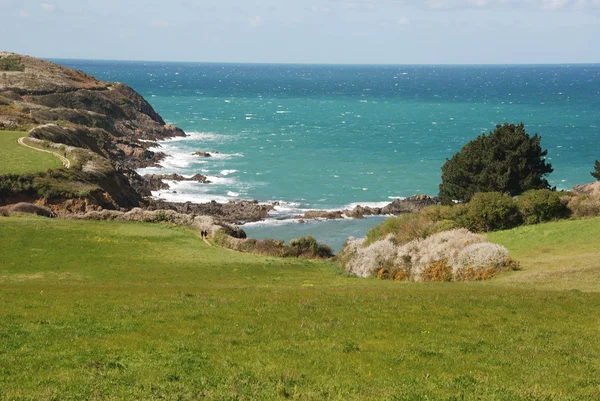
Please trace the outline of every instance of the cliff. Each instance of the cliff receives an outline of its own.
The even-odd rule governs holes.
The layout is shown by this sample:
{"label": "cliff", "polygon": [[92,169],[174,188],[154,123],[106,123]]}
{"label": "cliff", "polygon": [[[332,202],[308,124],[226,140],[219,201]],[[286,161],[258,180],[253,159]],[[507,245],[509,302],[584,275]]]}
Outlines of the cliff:
{"label": "cliff", "polygon": [[[125,168],[137,168],[155,164],[162,156],[148,150],[152,145],[151,141],[186,135],[182,130],[166,123],[143,97],[125,84],[103,82],[80,71],[76,71],[39,59],[0,51],[0,129],[15,130],[29,130],[39,126],[32,134],[35,138],[89,149],[98,154]],[[57,124],[58,128],[39,127],[49,123]]]}
{"label": "cliff", "polygon": [[156,164],[164,155],[149,150],[154,141],[185,134],[182,130],[165,122],[145,99],[131,88],[123,84],[104,82],[80,71],[73,70],[36,58],[0,51],[0,130],[27,131],[30,137],[50,143],[67,145],[69,157],[77,161],[69,171],[40,173],[24,177],[0,176],[0,205],[22,200],[42,202],[54,209],[64,209],[68,212],[82,212],[104,208],[115,209],[136,207],[144,204],[142,195],[134,188],[144,181],[132,170]]}

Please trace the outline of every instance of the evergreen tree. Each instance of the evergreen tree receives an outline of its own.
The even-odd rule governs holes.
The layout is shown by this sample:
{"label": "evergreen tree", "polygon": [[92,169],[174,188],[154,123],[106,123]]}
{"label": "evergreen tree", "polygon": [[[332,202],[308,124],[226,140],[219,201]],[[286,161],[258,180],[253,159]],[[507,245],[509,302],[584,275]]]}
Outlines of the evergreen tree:
{"label": "evergreen tree", "polygon": [[595,178],[600,181],[600,161],[596,159],[594,167],[595,171],[591,172],[591,175]]}
{"label": "evergreen tree", "polygon": [[480,136],[467,144],[442,166],[442,182],[440,186],[439,198],[443,203],[448,204],[454,200],[463,201],[469,201],[474,194],[480,192],[502,192],[514,196],[531,189],[540,189],[549,188],[549,183],[544,177],[553,171],[551,164],[547,164],[545,160],[548,150],[542,150],[540,145],[541,137],[536,134],[532,137],[526,132],[523,123],[518,125],[506,123],[502,125],[497,125],[494,131]]}

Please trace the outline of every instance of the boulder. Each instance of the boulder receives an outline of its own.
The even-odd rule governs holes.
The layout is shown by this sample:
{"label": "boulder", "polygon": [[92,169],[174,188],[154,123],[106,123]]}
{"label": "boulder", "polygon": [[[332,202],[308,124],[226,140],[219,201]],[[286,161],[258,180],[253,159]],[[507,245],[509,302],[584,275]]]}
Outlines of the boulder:
{"label": "boulder", "polygon": [[11,215],[16,213],[31,214],[51,218],[56,217],[56,214],[50,210],[40,206],[34,204],[23,202],[18,203],[10,205],[0,208],[0,214]]}

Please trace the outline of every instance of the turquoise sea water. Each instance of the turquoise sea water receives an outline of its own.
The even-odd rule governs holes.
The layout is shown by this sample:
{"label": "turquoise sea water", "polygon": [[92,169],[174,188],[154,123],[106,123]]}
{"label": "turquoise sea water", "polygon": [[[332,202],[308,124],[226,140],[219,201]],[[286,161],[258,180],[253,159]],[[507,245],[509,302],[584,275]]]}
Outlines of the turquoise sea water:
{"label": "turquoise sea water", "polygon": [[[594,160],[600,157],[600,65],[528,66],[335,66],[214,64],[57,60],[63,65],[85,71],[104,80],[124,82],[140,92],[168,122],[174,123],[190,134],[188,138],[164,142],[161,150],[172,156],[164,161],[163,173],[204,174],[211,178],[212,184],[180,183],[159,196],[174,201],[197,201],[241,199],[282,202],[274,218],[291,217],[307,209],[337,209],[358,204],[385,204],[396,198],[421,193],[436,195],[441,165],[467,142],[503,121],[524,122],[529,133],[539,133],[555,171],[548,178],[557,188],[569,188],[576,184],[589,182]],[[310,232],[338,248],[347,235],[361,235],[379,219],[357,221],[284,225],[275,221],[247,226],[246,230],[255,237],[273,236],[286,239]],[[219,151],[207,160],[190,154],[195,151]],[[157,172],[146,168],[142,173]]]}

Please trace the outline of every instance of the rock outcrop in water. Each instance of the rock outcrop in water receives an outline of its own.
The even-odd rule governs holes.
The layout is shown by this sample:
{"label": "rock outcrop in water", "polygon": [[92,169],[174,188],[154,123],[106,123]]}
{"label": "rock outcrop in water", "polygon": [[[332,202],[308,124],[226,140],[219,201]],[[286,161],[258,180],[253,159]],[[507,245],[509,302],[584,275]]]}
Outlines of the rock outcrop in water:
{"label": "rock outcrop in water", "polygon": [[345,218],[345,217],[354,218],[362,218],[366,216],[393,215],[397,215],[407,213],[417,212],[428,206],[439,204],[439,199],[424,195],[415,195],[411,197],[403,199],[398,199],[386,206],[381,208],[357,205],[354,209],[350,210],[346,209],[337,211],[327,211],[315,210],[309,211],[302,215],[296,216],[296,218],[303,219],[325,219],[329,220]]}
{"label": "rock outcrop in water", "polygon": [[262,204],[256,201],[234,201],[222,204],[214,201],[200,204],[188,202],[184,203],[168,202],[157,200],[152,200],[147,210],[171,210],[180,213],[190,213],[198,215],[205,215],[212,216],[221,221],[230,223],[253,222],[263,220],[267,217],[269,212],[274,210],[275,204]]}

